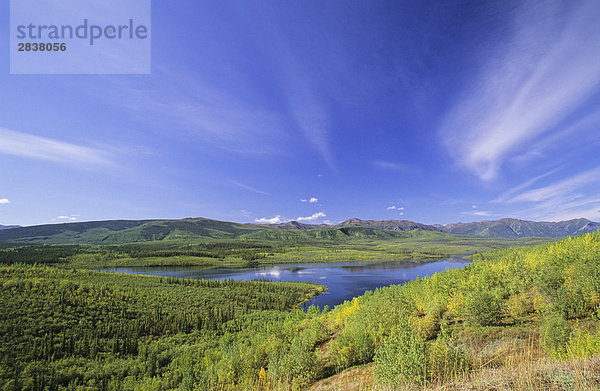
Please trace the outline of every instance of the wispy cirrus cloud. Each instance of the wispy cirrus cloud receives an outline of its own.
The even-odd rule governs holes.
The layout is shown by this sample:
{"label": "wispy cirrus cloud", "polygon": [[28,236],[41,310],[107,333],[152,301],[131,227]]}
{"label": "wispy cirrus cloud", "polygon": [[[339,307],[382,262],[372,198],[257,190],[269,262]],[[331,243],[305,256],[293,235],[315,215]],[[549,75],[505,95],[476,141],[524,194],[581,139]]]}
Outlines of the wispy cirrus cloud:
{"label": "wispy cirrus cloud", "polygon": [[105,151],[95,148],[55,140],[15,131],[3,128],[0,128],[0,153],[12,155],[27,158],[49,161],[77,166],[78,167],[109,166],[114,165],[111,154]]}
{"label": "wispy cirrus cloud", "polygon": [[290,87],[291,91],[289,95],[292,118],[293,118],[297,126],[330,168],[335,168],[332,152],[329,146],[330,120],[326,109],[323,104],[308,87],[301,82],[295,81]]}
{"label": "wispy cirrus cloud", "polygon": [[499,215],[501,214],[490,211],[471,210],[473,211],[469,211],[461,212],[462,215],[469,215],[482,217],[501,216]]}
{"label": "wispy cirrus cloud", "polygon": [[230,179],[229,182],[234,185],[240,188],[259,194],[270,196],[271,194],[267,192],[247,185],[232,179]]}
{"label": "wispy cirrus cloud", "polygon": [[330,169],[335,169],[335,164],[329,143],[331,130],[331,119],[326,101],[320,96],[316,78],[311,78],[303,63],[298,59],[288,43],[280,37],[275,42],[277,49],[275,57],[280,66],[283,93],[286,97],[290,117],[295,125],[302,133],[306,139],[320,155]]}
{"label": "wispy cirrus cloud", "polygon": [[534,184],[542,179],[554,174],[558,170],[552,170],[542,174],[530,179],[525,182],[506,191],[499,196],[495,199],[490,202],[494,203],[501,203],[509,201],[514,195],[530,187]]}
{"label": "wispy cirrus cloud", "polygon": [[545,174],[516,187],[499,196],[494,202],[507,204],[521,209],[516,211],[515,214],[525,218],[557,221],[583,217],[596,221],[600,220],[600,174],[600,166],[568,177],[552,181],[542,186],[532,188],[537,181],[550,174]]}
{"label": "wispy cirrus cloud", "polygon": [[[285,129],[288,124],[285,116],[239,95],[233,93],[190,72],[174,71],[177,65],[158,63],[153,65],[154,78],[142,84],[134,80],[112,80],[106,86],[106,94],[95,93],[94,96],[110,96],[110,103],[121,109],[125,109],[135,120],[151,128],[155,128],[155,132],[167,134],[171,137],[186,139],[190,142],[209,145],[230,152],[251,155],[275,155],[282,152],[282,146],[287,137]],[[115,96],[108,91],[118,90],[119,94]]]}
{"label": "wispy cirrus cloud", "polygon": [[[295,28],[300,27],[283,23],[270,13],[276,8],[258,11],[258,8],[244,6],[246,18],[250,15],[257,23],[256,36],[257,40],[255,44],[265,56],[271,64],[273,72],[272,76],[277,85],[278,93],[281,97],[288,126],[300,134],[319,155],[330,169],[335,169],[335,162],[330,143],[332,139],[333,123],[331,112],[331,97],[328,90],[327,85],[335,74],[319,67],[310,52],[317,50],[319,56],[331,58],[331,52],[339,48],[325,45],[326,50],[316,49],[321,47],[316,44],[304,47],[298,41]],[[320,37],[320,34],[309,30],[302,33],[307,36]]]}
{"label": "wispy cirrus cloud", "polygon": [[[103,94],[98,92],[98,88],[94,83],[93,96],[105,99],[157,133],[239,154],[266,157],[286,154],[304,140],[319,154],[331,169],[335,166],[330,144],[332,124],[328,100],[323,93],[323,82],[313,70],[314,58],[303,58],[294,41],[294,32],[274,16],[269,16],[271,7],[223,4],[230,11],[225,24],[238,20],[245,25],[248,20],[253,20],[242,40],[234,40],[219,36],[223,41],[216,45],[214,65],[220,60],[227,64],[227,71],[217,70],[199,71],[169,57],[153,60],[152,78],[143,80],[109,80]],[[260,71],[261,88],[257,88],[256,76],[244,57],[249,47],[265,63],[260,65],[270,72]],[[234,30],[231,35],[238,37]]]}
{"label": "wispy cirrus cloud", "polygon": [[402,171],[406,172],[411,170],[411,166],[405,164],[386,161],[380,160],[375,160],[371,163],[375,166],[381,169],[387,170],[398,171]]}
{"label": "wispy cirrus cloud", "polygon": [[564,5],[558,2],[524,2],[515,12],[512,27],[513,33],[509,40],[498,46],[483,67],[479,76],[448,114],[440,131],[444,145],[457,164],[472,172],[483,180],[491,180],[495,178],[503,165],[508,159],[528,152],[535,143],[545,144],[543,138],[560,128],[568,127],[573,120],[569,117],[583,105],[592,94],[599,90],[600,80],[600,26],[597,22],[600,6],[597,1],[589,0]]}
{"label": "wispy cirrus cloud", "polygon": [[572,176],[549,185],[529,190],[525,190],[517,194],[506,200],[507,203],[522,202],[539,202],[560,197],[566,197],[572,195],[577,191],[589,184],[600,182],[600,168],[595,168]]}

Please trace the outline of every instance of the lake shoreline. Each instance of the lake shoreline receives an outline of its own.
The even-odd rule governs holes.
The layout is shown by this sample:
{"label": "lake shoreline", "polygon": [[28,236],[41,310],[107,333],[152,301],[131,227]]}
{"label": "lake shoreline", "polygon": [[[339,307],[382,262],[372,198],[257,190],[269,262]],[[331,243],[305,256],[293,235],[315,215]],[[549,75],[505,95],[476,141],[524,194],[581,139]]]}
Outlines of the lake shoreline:
{"label": "lake shoreline", "polygon": [[403,284],[418,277],[425,277],[444,270],[464,267],[473,261],[463,257],[449,257],[440,259],[430,260],[426,259],[395,261],[314,262],[293,263],[231,268],[224,267],[210,269],[194,266],[140,267],[125,267],[96,269],[103,272],[142,275],[148,275],[175,278],[193,279],[255,281],[288,282],[302,282],[326,286],[327,288],[299,305],[305,309],[314,304],[322,308],[326,306],[333,307],[355,297],[360,296],[367,291],[392,285]]}

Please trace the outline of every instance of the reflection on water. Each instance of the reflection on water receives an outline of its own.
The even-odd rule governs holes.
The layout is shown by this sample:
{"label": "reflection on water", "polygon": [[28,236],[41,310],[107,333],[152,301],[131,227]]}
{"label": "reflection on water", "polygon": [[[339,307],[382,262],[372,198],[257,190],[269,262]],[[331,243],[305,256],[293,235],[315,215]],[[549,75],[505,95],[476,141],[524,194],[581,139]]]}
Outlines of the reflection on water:
{"label": "reflection on water", "polygon": [[313,282],[328,286],[329,290],[309,301],[305,306],[313,304],[322,307],[327,305],[331,307],[361,295],[366,291],[394,284],[401,284],[419,277],[424,277],[447,269],[460,268],[471,262],[462,258],[446,258],[446,259],[428,262],[360,262],[287,264],[250,268],[227,268],[203,269],[191,267],[115,268],[105,270],[115,272],[184,278],[224,280],[229,279],[247,281],[259,279],[266,279],[274,281],[292,281]]}

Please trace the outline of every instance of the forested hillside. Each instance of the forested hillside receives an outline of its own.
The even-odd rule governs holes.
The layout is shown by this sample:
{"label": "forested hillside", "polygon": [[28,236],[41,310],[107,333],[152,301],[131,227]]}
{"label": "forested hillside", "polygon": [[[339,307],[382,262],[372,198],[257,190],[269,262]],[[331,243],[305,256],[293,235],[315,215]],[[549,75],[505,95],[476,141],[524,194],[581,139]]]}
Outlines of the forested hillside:
{"label": "forested hillside", "polygon": [[597,389],[600,385],[595,357],[600,351],[600,232],[537,246],[498,250],[475,255],[471,265],[407,283],[376,290],[323,313],[312,307],[307,313],[292,309],[321,287],[308,284],[196,281],[69,270],[47,267],[17,265],[0,268],[1,381],[4,389],[183,389],[304,389],[323,378],[330,378],[318,389],[338,389],[346,387],[335,373],[352,373],[358,364],[362,384],[378,387],[412,385],[418,388],[460,386],[475,388],[484,383],[495,389]]}
{"label": "forested hillside", "polygon": [[[32,266],[0,267],[0,382],[2,390],[115,389],[209,389],[219,384],[234,384],[243,379],[247,384],[255,384],[261,366],[267,367],[265,360],[275,353],[288,358],[289,342],[294,340],[296,331],[302,328],[301,321],[314,316],[297,310],[299,304],[324,288],[313,284],[190,280],[168,278],[122,275]],[[240,345],[254,333],[269,333],[272,342],[282,337],[281,347],[263,342],[262,350],[246,351]],[[308,370],[297,362],[291,363],[272,364],[271,371]]]}

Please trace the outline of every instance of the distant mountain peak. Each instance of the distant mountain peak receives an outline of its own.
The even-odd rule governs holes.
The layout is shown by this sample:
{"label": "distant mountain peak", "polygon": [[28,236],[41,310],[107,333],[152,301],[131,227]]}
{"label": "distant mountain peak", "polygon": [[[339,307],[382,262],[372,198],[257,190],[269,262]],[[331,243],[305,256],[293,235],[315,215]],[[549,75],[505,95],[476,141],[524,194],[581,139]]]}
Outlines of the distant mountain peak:
{"label": "distant mountain peak", "polygon": [[584,218],[574,219],[556,222],[540,221],[540,222],[510,218],[503,218],[498,220],[486,220],[478,222],[446,224],[442,228],[444,232],[466,235],[496,238],[542,237],[549,237],[558,238],[590,232],[594,232],[600,228],[600,225]]}

